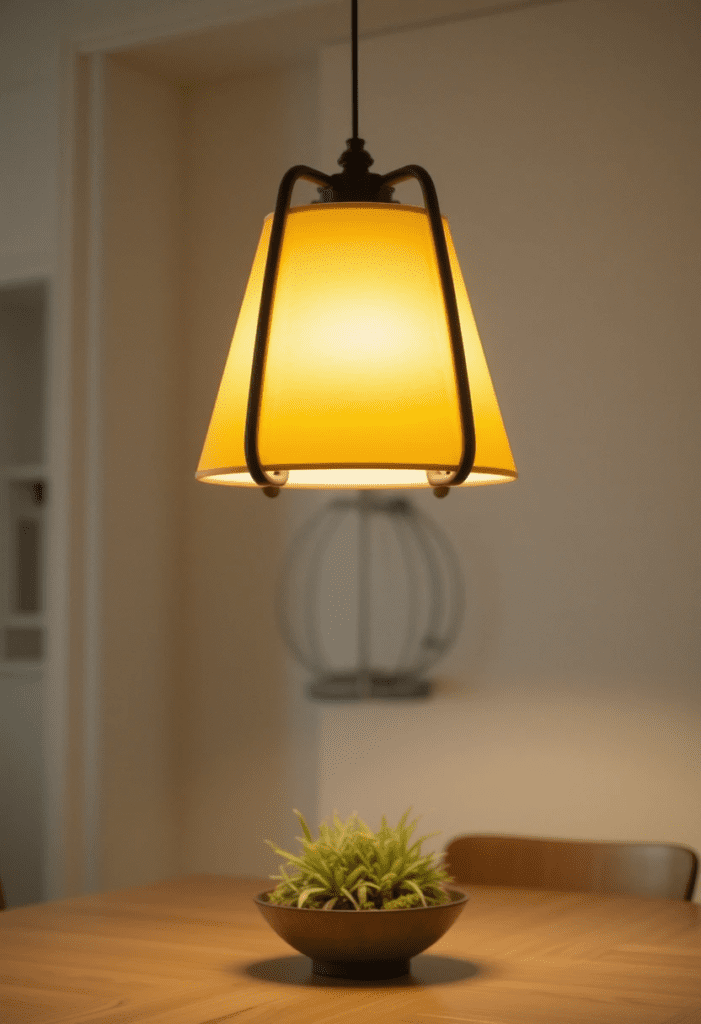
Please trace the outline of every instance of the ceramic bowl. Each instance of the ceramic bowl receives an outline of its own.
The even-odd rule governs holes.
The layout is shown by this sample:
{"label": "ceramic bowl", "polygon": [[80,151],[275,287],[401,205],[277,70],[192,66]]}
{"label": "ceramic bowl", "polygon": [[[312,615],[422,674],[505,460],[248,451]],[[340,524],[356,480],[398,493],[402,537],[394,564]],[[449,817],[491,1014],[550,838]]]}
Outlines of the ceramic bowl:
{"label": "ceramic bowl", "polygon": [[435,906],[372,911],[302,909],[271,904],[265,900],[267,892],[256,897],[255,902],[266,921],[292,947],[313,960],[313,973],[324,976],[363,979],[383,979],[401,976],[409,972],[410,959],[434,944],[452,925],[464,908],[469,896],[455,890],[448,890],[452,902]]}

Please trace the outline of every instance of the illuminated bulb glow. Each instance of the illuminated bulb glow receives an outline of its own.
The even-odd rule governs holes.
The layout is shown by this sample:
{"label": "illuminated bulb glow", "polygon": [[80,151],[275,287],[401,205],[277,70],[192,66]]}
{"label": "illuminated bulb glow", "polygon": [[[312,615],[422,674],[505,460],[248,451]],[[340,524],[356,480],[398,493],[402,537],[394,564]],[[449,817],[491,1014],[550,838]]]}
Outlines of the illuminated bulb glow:
{"label": "illuminated bulb glow", "polygon": [[[456,469],[462,450],[460,417],[448,328],[428,216],[424,209],[396,204],[326,203],[294,208],[288,214],[275,290],[263,385],[258,445],[263,468],[289,470],[288,488],[428,487],[426,469]],[[244,434],[251,368],[261,293],[273,215],[265,220],[196,476],[211,483],[256,486],[247,471],[244,453]],[[516,478],[515,467],[448,227],[443,220],[459,312],[476,428],[476,456],[474,468],[463,486],[504,482]]]}

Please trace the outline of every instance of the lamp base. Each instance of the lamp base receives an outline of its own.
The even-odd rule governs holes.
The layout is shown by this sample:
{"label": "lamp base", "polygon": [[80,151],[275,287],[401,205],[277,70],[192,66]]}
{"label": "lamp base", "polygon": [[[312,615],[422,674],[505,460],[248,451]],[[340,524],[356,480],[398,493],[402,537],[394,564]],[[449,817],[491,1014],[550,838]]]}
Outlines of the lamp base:
{"label": "lamp base", "polygon": [[317,700],[408,699],[425,699],[433,693],[433,685],[430,681],[399,675],[373,675],[369,677],[359,674],[337,674],[323,677],[310,684],[308,691],[310,696]]}

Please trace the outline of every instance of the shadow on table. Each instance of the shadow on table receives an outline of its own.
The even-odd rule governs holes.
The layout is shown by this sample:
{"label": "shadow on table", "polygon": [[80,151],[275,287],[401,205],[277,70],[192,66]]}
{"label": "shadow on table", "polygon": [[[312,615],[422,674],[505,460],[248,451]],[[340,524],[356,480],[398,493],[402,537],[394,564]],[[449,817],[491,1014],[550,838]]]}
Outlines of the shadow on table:
{"label": "shadow on table", "polygon": [[312,960],[300,954],[249,963],[242,970],[246,975],[271,983],[324,988],[343,987],[361,988],[370,987],[395,987],[400,988],[454,983],[475,977],[483,978],[494,973],[493,969],[485,965],[446,956],[418,955],[411,960],[411,973],[397,978],[379,981],[375,980],[367,981],[325,977],[312,974]]}

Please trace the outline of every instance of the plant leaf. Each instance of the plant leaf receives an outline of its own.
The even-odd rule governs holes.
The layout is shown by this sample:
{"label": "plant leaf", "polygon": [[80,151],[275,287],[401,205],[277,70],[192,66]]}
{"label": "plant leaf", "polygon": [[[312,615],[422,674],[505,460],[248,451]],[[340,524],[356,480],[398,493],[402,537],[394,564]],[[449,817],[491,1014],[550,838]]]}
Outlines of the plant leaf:
{"label": "plant leaf", "polygon": [[308,887],[301,892],[297,900],[297,907],[301,908],[308,897],[315,893],[325,892],[323,888],[315,887]]}
{"label": "plant leaf", "polygon": [[304,832],[305,836],[309,842],[313,842],[313,838],[304,818],[301,813],[297,809],[293,809],[293,813],[297,816]]}
{"label": "plant leaf", "polygon": [[354,888],[365,871],[364,865],[360,864],[351,871],[346,880],[345,884],[347,888],[352,890]]}
{"label": "plant leaf", "polygon": [[423,906],[427,906],[427,904],[423,892],[415,882],[411,880],[406,880],[403,884],[412,888],[420,898]]}
{"label": "plant leaf", "polygon": [[349,891],[344,886],[341,891],[347,898],[352,904],[356,910],[360,909],[357,902]]}

